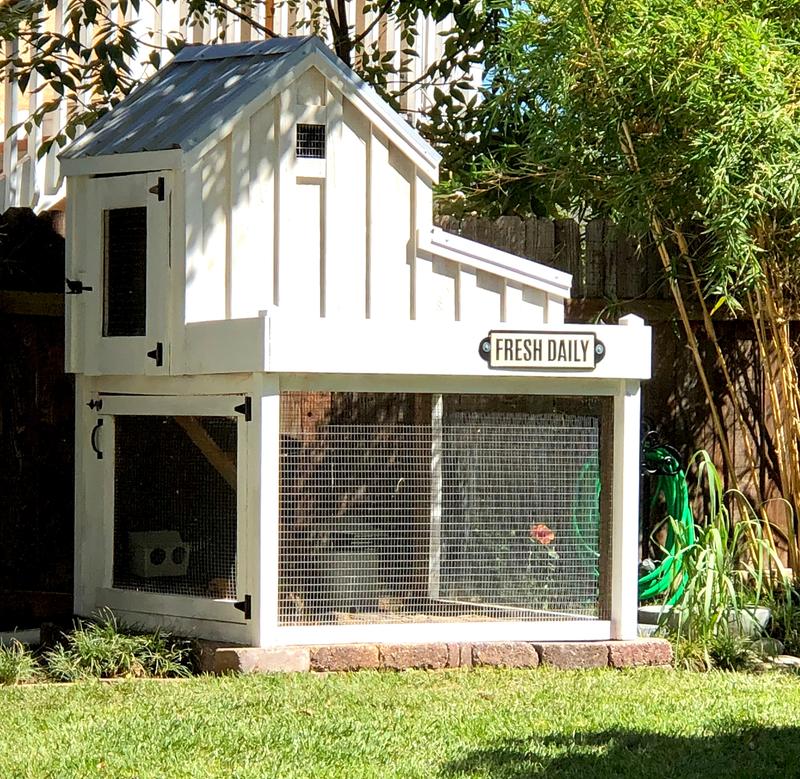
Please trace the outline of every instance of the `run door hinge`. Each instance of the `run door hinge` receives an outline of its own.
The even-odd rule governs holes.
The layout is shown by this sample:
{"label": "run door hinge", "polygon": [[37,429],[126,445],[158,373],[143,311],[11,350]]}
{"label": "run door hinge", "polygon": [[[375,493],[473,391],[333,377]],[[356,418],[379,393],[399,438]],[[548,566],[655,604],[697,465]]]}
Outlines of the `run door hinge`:
{"label": "run door hinge", "polygon": [[165,177],[158,176],[157,183],[148,189],[149,193],[157,195],[158,201],[164,201],[165,197]]}
{"label": "run door hinge", "polygon": [[246,421],[248,422],[252,420],[252,400],[250,396],[245,396],[243,403],[235,406],[234,411],[240,414],[244,415]]}
{"label": "run door hinge", "polygon": [[81,280],[71,280],[67,277],[65,280],[67,288],[66,294],[81,294],[84,292],[88,292],[94,289],[90,286],[85,286]]}
{"label": "run door hinge", "polygon": [[233,604],[236,609],[242,611],[244,615],[245,620],[251,620],[251,595],[247,593],[244,597],[244,600],[235,602]]}

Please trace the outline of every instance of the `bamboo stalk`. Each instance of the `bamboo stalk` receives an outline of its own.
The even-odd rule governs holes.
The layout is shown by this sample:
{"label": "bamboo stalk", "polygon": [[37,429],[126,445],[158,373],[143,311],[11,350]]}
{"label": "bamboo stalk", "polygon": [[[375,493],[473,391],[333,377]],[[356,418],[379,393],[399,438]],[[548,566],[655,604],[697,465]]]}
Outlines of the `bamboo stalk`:
{"label": "bamboo stalk", "polygon": [[707,335],[714,348],[717,359],[717,364],[722,372],[728,394],[733,408],[740,425],[745,433],[742,437],[758,504],[763,504],[764,497],[761,493],[758,475],[758,464],[754,454],[749,435],[749,429],[745,421],[744,412],[741,406],[740,396],[733,382],[728,366],[727,360],[722,350],[717,337],[716,330],[704,297],[702,288],[689,252],[688,245],[681,229],[675,225],[674,230],[677,240],[679,250],[684,258],[692,279],[693,286],[700,306],[703,324]]}

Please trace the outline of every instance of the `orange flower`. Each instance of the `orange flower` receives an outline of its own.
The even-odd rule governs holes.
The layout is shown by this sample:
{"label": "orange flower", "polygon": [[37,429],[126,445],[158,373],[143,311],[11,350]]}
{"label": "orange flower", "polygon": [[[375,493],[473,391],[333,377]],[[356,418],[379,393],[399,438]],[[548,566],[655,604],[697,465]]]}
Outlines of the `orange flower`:
{"label": "orange flower", "polygon": [[531,526],[529,531],[531,539],[540,543],[546,546],[550,544],[555,538],[555,534],[547,525],[539,523]]}

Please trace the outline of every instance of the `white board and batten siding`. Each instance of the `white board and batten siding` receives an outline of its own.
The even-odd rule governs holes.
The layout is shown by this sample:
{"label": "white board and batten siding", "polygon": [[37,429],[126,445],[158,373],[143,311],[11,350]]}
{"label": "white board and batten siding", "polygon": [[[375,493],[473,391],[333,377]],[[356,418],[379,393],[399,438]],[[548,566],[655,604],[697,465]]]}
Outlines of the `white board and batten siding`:
{"label": "white board and batten siding", "polygon": [[[311,40],[275,44],[274,65],[264,65],[265,48],[250,54],[265,86],[249,85],[239,58],[207,47],[180,56],[129,101],[123,101],[121,116],[112,113],[63,154],[62,164],[77,192],[96,175],[110,176],[158,170],[173,180],[168,289],[149,304],[166,306],[169,325],[162,336],[167,374],[180,375],[263,369],[263,360],[253,361],[236,352],[244,339],[252,350],[253,319],[275,315],[300,321],[406,323],[414,321],[436,324],[471,322],[527,327],[560,323],[571,280],[567,274],[438,230],[432,226],[433,188],[438,176],[438,154],[320,44]],[[99,280],[101,256],[87,257],[81,226],[98,221],[90,198],[82,198],[71,210],[70,258],[85,277]],[[147,358],[122,364],[89,362],[87,356],[101,348],[87,339],[82,350],[73,337],[67,362],[77,373],[138,375],[150,367]],[[182,76],[205,94],[210,90],[197,70],[206,67],[221,80],[228,71],[235,96],[217,86],[216,116],[205,120],[191,104],[192,90],[187,86],[187,100],[175,100]],[[301,157],[295,149],[299,124],[324,126],[325,158]],[[186,129],[174,117],[165,129],[152,131],[147,120],[158,112],[164,102],[168,113],[186,111]],[[137,152],[136,133],[118,134],[131,124],[139,126],[146,151]],[[69,316],[81,316],[77,299]]]}
{"label": "white board and batten siding", "polygon": [[[451,322],[458,321],[489,321],[525,326],[563,322],[563,301],[569,295],[570,276],[432,228],[432,178],[421,170],[338,90],[312,68],[269,104],[235,126],[231,134],[190,166],[186,173],[186,323],[248,318],[272,310],[305,319]],[[327,125],[327,159],[297,159],[294,152],[295,125],[303,121]]]}
{"label": "white board and batten siding", "polygon": [[[423,179],[428,203],[432,182],[318,70],[311,68],[265,106],[236,124],[231,134],[190,165],[186,172],[186,323],[254,317],[261,311],[277,309],[302,317],[345,319],[410,319],[416,235],[418,228],[430,229],[431,213],[421,225],[412,202],[417,180]],[[326,159],[296,158],[295,129],[298,123],[326,125]]]}

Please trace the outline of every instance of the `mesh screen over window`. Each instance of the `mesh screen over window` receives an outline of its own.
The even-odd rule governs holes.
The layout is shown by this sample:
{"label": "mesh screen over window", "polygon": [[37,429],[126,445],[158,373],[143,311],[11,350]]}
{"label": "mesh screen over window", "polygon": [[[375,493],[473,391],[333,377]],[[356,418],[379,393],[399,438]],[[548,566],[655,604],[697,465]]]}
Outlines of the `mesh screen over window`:
{"label": "mesh screen over window", "polygon": [[113,586],[119,588],[214,598],[236,598],[236,551],[237,529],[236,459],[237,435],[236,419],[217,417],[116,416],[115,421],[114,541]]}
{"label": "mesh screen over window", "polygon": [[600,575],[607,559],[607,532],[599,485],[605,464],[608,407],[604,401],[531,396],[320,393],[286,393],[281,398],[281,482],[279,619],[282,624],[336,624],[468,620],[550,620],[606,617]]}
{"label": "mesh screen over window", "polygon": [[103,256],[104,276],[103,303],[103,335],[109,337],[146,336],[146,282],[147,260],[147,207],[134,207],[107,210],[103,212]]}

